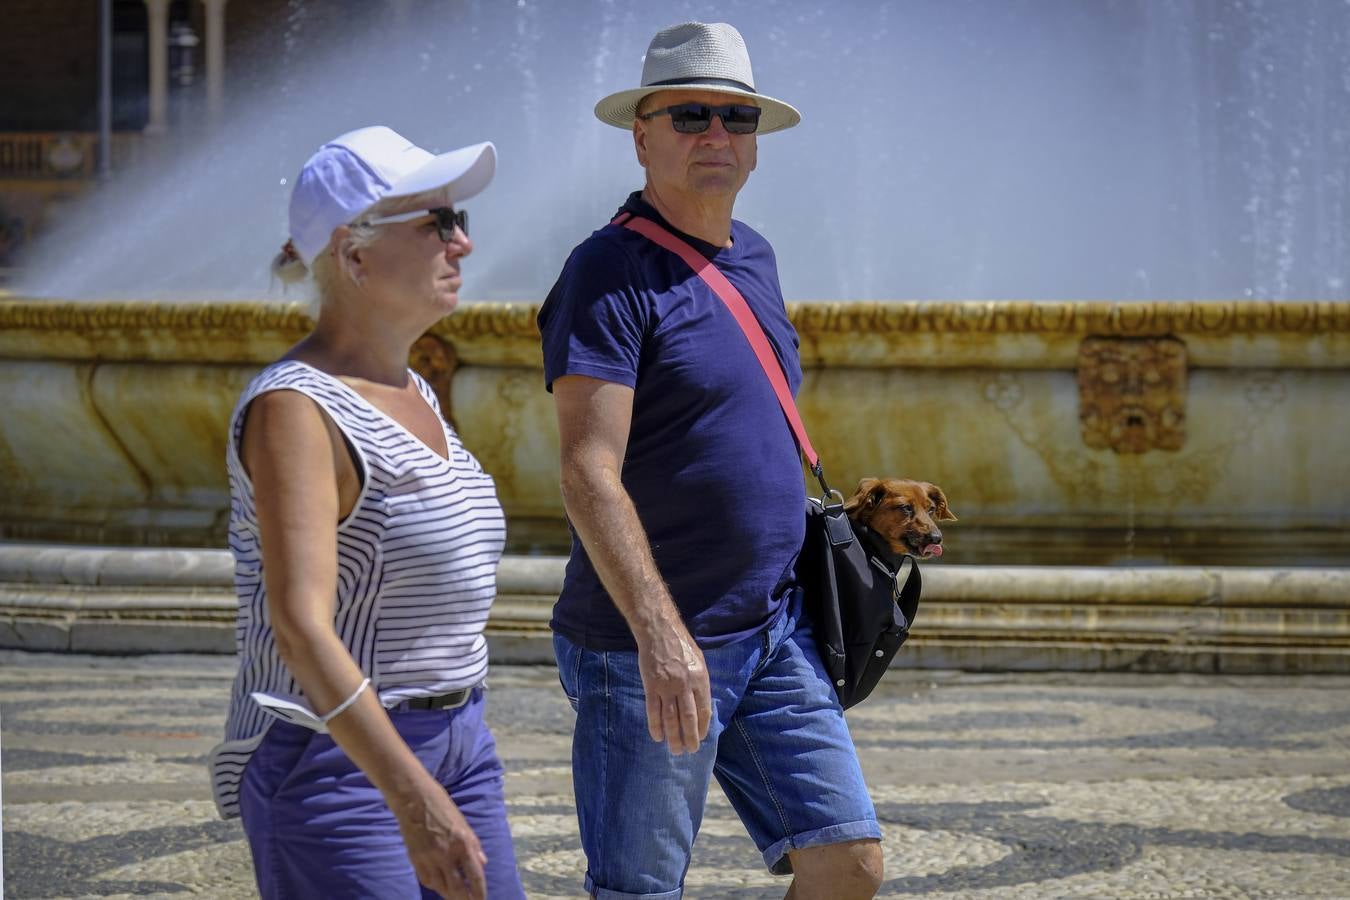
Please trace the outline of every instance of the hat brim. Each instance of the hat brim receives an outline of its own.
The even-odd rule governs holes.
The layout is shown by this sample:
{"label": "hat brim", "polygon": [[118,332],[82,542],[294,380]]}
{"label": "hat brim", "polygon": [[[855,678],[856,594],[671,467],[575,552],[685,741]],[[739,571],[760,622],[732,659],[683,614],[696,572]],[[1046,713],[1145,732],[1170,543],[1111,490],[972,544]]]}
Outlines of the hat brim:
{"label": "hat brim", "polygon": [[801,121],[800,113],[791,105],[765,95],[727,87],[725,84],[704,84],[693,82],[685,84],[652,86],[622,91],[609,95],[598,102],[593,112],[603,122],[627,130],[632,128],[638,105],[648,95],[662,91],[689,90],[705,91],[752,99],[762,110],[757,134],[765,134],[795,126]]}
{"label": "hat brim", "polygon": [[494,145],[490,142],[483,142],[435,156],[427,163],[395,182],[383,196],[382,200],[439,191],[444,191],[445,200],[451,204],[472,198],[486,188],[495,174],[496,154]]}

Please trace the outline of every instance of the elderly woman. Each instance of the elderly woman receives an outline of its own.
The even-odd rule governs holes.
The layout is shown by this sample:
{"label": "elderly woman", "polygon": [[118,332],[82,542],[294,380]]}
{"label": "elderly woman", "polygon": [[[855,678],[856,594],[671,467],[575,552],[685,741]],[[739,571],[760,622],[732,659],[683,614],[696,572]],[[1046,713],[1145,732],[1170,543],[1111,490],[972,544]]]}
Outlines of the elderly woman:
{"label": "elderly woman", "polygon": [[462,260],[473,250],[460,204],[485,189],[495,170],[495,149],[488,142],[433,156],[385,127],[370,126],[329,141],[305,164],[293,188],[289,212],[291,238],[273,268],[286,281],[312,271],[320,300],[316,328],[245,388],[232,418],[227,463],[231,486],[230,540],[239,602],[237,643],[241,667],[234,683],[224,742],[211,755],[213,786],[222,816],[242,816],[262,897],[493,897],[523,897],[506,817],[501,764],[483,714],[487,652],[483,634],[506,532],[493,482],[442,419],[435,394],[406,364],[413,341],[457,305]]}

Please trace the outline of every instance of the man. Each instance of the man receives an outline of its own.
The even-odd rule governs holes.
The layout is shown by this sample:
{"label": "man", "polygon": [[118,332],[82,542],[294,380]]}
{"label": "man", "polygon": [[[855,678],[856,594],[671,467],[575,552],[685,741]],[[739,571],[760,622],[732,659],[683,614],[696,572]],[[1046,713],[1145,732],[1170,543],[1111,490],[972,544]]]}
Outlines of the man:
{"label": "man", "polygon": [[[793,873],[789,898],[871,898],[881,881],[880,832],[842,712],[820,663],[791,572],[804,532],[804,485],[798,449],[762,368],[726,306],[678,255],[613,222],[576,247],[540,312],[546,379],[555,397],[560,431],[563,499],[573,531],[573,549],[552,624],[561,680],[577,713],[572,770],[592,897],[679,898],[714,773],[775,874]],[[647,49],[641,87],[610,95],[595,107],[601,121],[630,130],[647,182],[620,211],[659,223],[702,253],[737,287],[767,334],[794,391],[802,380],[795,333],[786,315],[772,250],[764,238],[731,217],[736,196],[757,164],[756,134],[793,126],[801,117],[791,106],[756,92],[743,39],[731,25],[688,23],[659,31]]]}

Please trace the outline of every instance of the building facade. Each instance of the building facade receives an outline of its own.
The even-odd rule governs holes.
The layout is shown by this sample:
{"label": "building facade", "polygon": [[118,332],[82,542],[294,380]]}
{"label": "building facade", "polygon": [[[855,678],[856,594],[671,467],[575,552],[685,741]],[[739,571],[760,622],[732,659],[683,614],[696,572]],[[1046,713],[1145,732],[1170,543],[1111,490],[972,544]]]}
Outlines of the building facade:
{"label": "building facade", "polygon": [[[286,0],[31,0],[8,0],[0,29],[0,280],[21,263],[25,245],[67,205],[102,178],[148,155],[171,152],[177,138],[213,127],[227,114],[230,54],[245,45],[266,45],[275,23],[286,16]],[[105,7],[110,14],[108,33],[110,118],[106,168],[101,167],[104,29],[100,14]]]}

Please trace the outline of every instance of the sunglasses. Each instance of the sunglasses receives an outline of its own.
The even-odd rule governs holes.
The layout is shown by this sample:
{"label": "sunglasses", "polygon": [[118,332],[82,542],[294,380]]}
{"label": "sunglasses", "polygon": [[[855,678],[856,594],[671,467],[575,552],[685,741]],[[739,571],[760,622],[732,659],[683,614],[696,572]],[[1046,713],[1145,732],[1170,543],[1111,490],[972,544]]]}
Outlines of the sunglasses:
{"label": "sunglasses", "polygon": [[372,219],[364,220],[365,224],[376,225],[408,221],[430,215],[434,217],[439,239],[448,243],[454,239],[454,232],[457,227],[467,238],[468,234],[468,218],[466,210],[456,210],[450,207],[439,207]]}
{"label": "sunglasses", "polygon": [[715,106],[699,103],[683,103],[670,106],[643,114],[638,118],[648,120],[660,115],[670,115],[674,131],[681,133],[698,134],[707,131],[714,116],[720,118],[726,131],[733,134],[751,134],[757,130],[761,112],[761,108],[746,104],[730,104]]}

